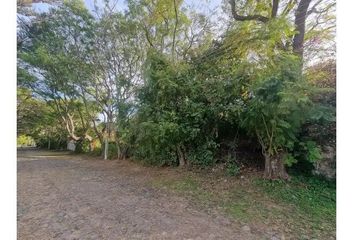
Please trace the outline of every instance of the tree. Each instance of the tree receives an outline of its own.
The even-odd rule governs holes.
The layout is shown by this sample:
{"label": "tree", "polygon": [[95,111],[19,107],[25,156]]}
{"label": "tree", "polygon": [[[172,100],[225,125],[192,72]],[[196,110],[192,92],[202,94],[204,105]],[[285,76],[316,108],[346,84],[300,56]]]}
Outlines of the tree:
{"label": "tree", "polygon": [[18,88],[17,91],[17,135],[35,135],[37,131],[38,126],[41,121],[41,116],[45,115],[45,103],[38,100],[32,97],[32,94],[29,89],[23,88]]}
{"label": "tree", "polygon": [[[102,7],[96,6],[94,11],[89,11],[82,0],[59,2],[47,12],[34,14],[31,18],[23,18],[19,21],[18,44],[18,60],[19,110],[21,132],[30,132],[32,118],[38,126],[38,135],[53,147],[56,141],[50,137],[60,130],[80,145],[98,139],[103,147],[102,154],[106,160],[113,153],[120,159],[131,156],[153,163],[184,166],[190,164],[206,166],[215,163],[223,150],[220,146],[225,144],[234,145],[243,137],[250,138],[262,151],[265,161],[265,178],[287,178],[286,164],[294,164],[297,157],[298,146],[314,149],[311,159],[319,155],[316,147],[308,136],[303,138],[300,128],[328,117],[323,106],[319,107],[316,94],[324,89],[317,90],[317,84],[310,84],[314,80],[311,64],[302,65],[311,54],[321,57],[323,44],[315,44],[331,40],[334,23],[331,15],[335,4],[321,0],[279,1],[254,0],[242,1],[227,1],[233,21],[220,35],[211,33],[211,19],[191,8],[182,1],[128,0],[128,10],[122,12],[115,10],[115,3],[105,0]],[[31,110],[32,106],[41,106],[49,123],[46,128]],[[57,139],[63,139],[62,134],[58,134]]]}
{"label": "tree", "polygon": [[92,49],[89,56],[89,60],[92,65],[92,74],[88,81],[82,87],[84,93],[91,97],[100,107],[105,125],[104,130],[104,135],[100,137],[104,142],[104,158],[107,159],[109,148],[109,141],[115,140],[118,151],[118,158],[125,158],[127,146],[121,138],[125,133],[129,118],[132,113],[134,102],[133,90],[141,79],[140,69],[143,61],[144,54],[144,50],[141,46],[141,35],[134,23],[123,14],[115,12],[106,5],[99,17],[94,26]]}
{"label": "tree", "polygon": [[17,13],[27,16],[31,16],[35,15],[35,14],[32,8],[33,4],[41,3],[42,4],[57,4],[61,1],[57,0],[17,0]]}
{"label": "tree", "polygon": [[245,110],[242,114],[242,126],[246,128],[251,134],[255,134],[262,149],[262,153],[265,159],[265,166],[264,177],[270,179],[278,178],[287,179],[288,177],[285,168],[285,163],[292,164],[294,160],[289,154],[289,149],[291,151],[296,141],[296,135],[299,131],[302,124],[306,121],[309,116],[311,102],[307,94],[308,88],[306,88],[306,83],[298,73],[296,63],[293,59],[286,57],[276,60],[275,69],[271,67],[257,76],[257,78],[250,89],[252,93],[247,101]]}
{"label": "tree", "polygon": [[[26,25],[23,29],[24,33],[28,36],[28,39],[22,47],[19,52],[20,59],[19,66],[23,71],[27,71],[31,78],[25,78],[22,84],[28,87],[45,101],[56,111],[63,123],[70,138],[79,143],[85,139],[92,141],[92,137],[88,133],[91,127],[90,120],[83,117],[85,110],[82,103],[80,103],[78,91],[78,85],[80,78],[86,76],[89,69],[89,65],[83,57],[87,51],[87,45],[88,37],[90,33],[88,27],[90,23],[90,16],[81,1],[72,1],[65,3],[56,9],[51,9],[50,12],[39,15],[40,21],[33,22],[30,26]],[[80,69],[83,71],[76,71]]]}
{"label": "tree", "polygon": [[146,48],[152,48],[156,51],[168,55],[172,62],[177,62],[182,59],[189,60],[197,49],[202,50],[198,44],[202,43],[210,42],[210,32],[211,22],[203,15],[183,6],[183,1],[179,0],[170,1],[132,0],[128,2],[129,11],[127,17],[131,19],[139,28],[144,33]]}
{"label": "tree", "polygon": [[[287,1],[272,0],[272,4],[267,3],[270,1],[256,1],[252,0],[241,2],[237,2],[234,0],[228,0],[231,8],[231,13],[235,21],[256,21],[262,24],[269,24],[274,19],[284,17],[294,22],[295,31],[291,38],[285,40],[285,47],[288,42],[292,41],[292,47],[293,53],[297,55],[302,60],[304,53],[304,44],[305,40],[309,41],[311,40],[305,36],[307,35],[318,39],[321,35],[311,36],[313,31],[319,32],[320,31],[325,32],[332,31],[335,23],[332,21],[321,21],[321,20],[325,14],[326,18],[330,18],[335,5],[335,1],[311,0],[305,0],[295,1],[291,0]],[[316,22],[315,24],[311,23],[311,28],[306,32],[306,24],[307,20]],[[316,14],[317,16],[312,17],[311,14]],[[283,47],[284,47],[284,44],[279,44]],[[295,16],[291,17],[293,13]],[[324,27],[323,25],[328,25]]]}
{"label": "tree", "polygon": [[19,87],[17,91],[17,135],[23,140],[33,139],[37,146],[46,147],[49,149],[64,147],[66,140],[65,129],[62,125],[58,120],[58,116],[54,110],[44,101],[34,97],[32,92],[28,89],[23,87]]}

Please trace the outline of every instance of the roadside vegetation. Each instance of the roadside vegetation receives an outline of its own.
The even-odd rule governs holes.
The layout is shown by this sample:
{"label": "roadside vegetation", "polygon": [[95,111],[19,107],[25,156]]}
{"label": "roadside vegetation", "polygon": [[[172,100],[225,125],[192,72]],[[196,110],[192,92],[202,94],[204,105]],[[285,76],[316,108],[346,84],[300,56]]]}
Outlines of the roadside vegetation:
{"label": "roadside vegetation", "polygon": [[[280,225],[296,238],[335,236],[335,195],[336,98],[335,27],[335,1],[309,0],[272,0],[222,1],[218,18],[200,5],[188,5],[187,1],[175,0],[126,0],[124,12],[109,0],[88,10],[83,0],[67,1],[45,1],[50,7],[44,11],[33,11],[31,1],[18,2],[18,77],[17,106],[19,143],[34,141],[38,147],[49,149],[66,149],[71,143],[76,152],[99,156],[104,159],[126,159],[160,167],[179,167],[185,178],[165,179],[152,184],[191,196],[199,204],[210,204],[219,207],[239,221],[264,226],[273,221],[272,226]],[[211,169],[218,169],[222,166],[223,181],[217,182]],[[332,180],[322,180],[312,173],[324,176]],[[189,169],[199,169],[194,176]]]}
{"label": "roadside vegetation", "polygon": [[227,176],[223,170],[213,171],[209,170],[172,173],[167,176],[163,175],[160,179],[154,180],[152,184],[156,188],[165,190],[190,199],[191,203],[198,207],[203,211],[207,211],[211,214],[215,211],[222,211],[229,217],[243,226],[247,226],[253,231],[267,232],[279,236],[284,236],[291,239],[335,239],[336,225],[336,187],[335,182],[326,180],[322,178],[310,176],[294,176],[291,181],[285,181],[281,180],[271,181],[264,180],[259,173],[250,173],[236,177]]}

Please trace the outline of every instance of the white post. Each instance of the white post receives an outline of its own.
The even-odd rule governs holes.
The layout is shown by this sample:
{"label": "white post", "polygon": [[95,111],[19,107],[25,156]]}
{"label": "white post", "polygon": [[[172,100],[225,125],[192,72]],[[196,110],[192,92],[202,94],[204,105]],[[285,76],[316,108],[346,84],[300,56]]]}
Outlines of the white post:
{"label": "white post", "polygon": [[[110,129],[108,128],[110,127],[109,124],[109,120],[108,120],[106,124],[105,142],[104,156],[104,160],[107,160],[108,158],[108,154],[109,140],[109,136],[110,138],[109,133]],[[110,118],[106,118],[108,119]]]}
{"label": "white post", "polygon": [[108,139],[106,135],[105,142],[104,156],[104,160],[107,160],[108,158]]}

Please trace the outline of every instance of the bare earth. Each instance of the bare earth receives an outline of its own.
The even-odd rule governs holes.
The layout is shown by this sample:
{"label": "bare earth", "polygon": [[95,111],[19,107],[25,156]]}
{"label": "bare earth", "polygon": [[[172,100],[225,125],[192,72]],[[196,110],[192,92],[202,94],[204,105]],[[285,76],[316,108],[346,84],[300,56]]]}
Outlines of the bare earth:
{"label": "bare earth", "polygon": [[193,206],[187,199],[153,188],[149,182],[160,173],[127,161],[107,161],[91,158],[87,158],[59,153],[28,150],[18,152],[18,181],[17,185],[18,197],[17,223],[18,233],[18,239],[46,239],[187,239],[267,239],[246,229],[226,217],[223,213],[216,211],[209,213]]}

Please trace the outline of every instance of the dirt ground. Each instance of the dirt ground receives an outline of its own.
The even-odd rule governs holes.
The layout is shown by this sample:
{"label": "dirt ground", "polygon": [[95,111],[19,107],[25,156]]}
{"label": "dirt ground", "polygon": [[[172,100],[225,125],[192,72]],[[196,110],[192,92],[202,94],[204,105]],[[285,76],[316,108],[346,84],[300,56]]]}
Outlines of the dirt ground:
{"label": "dirt ground", "polygon": [[164,169],[148,168],[129,161],[108,161],[87,157],[70,155],[64,152],[50,152],[30,150],[20,150],[18,154],[18,180],[17,184],[18,198],[17,219],[18,239],[34,239],[38,240],[59,239],[202,239],[274,239],[270,236],[250,230],[248,226],[243,226],[229,218],[220,211],[204,211],[190,203],[188,199],[154,187],[150,184],[153,179],[159,177]]}

